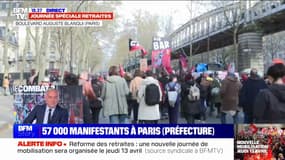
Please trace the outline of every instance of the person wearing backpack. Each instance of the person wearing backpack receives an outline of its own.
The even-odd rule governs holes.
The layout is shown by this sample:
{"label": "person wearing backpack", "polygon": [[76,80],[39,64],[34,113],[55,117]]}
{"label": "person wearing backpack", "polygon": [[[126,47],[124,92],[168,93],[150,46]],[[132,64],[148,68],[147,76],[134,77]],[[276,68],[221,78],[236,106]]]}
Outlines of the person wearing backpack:
{"label": "person wearing backpack", "polygon": [[166,94],[166,100],[168,103],[168,107],[169,123],[172,124],[177,124],[178,120],[179,111],[180,99],[181,86],[177,81],[177,76],[175,75],[171,75],[170,78],[170,82],[166,84],[165,88]]}
{"label": "person wearing backpack", "polygon": [[206,73],[203,73],[203,75],[201,79],[201,82],[199,86],[200,91],[200,95],[201,111],[201,119],[202,123],[206,123],[205,122],[207,118],[206,112],[207,112],[208,105],[210,92],[211,90],[210,91],[212,81],[212,77],[211,79]]}
{"label": "person wearing backpack", "polygon": [[218,76],[218,74],[216,71],[214,74],[213,81],[211,87],[211,107],[214,108],[214,106],[217,110],[217,114],[216,118],[220,118],[221,114],[221,98],[220,93],[221,85],[221,81]]}
{"label": "person wearing backpack", "polygon": [[[187,122],[187,124],[192,124],[195,122],[195,118],[198,117],[200,117],[200,110],[201,106],[200,99],[199,94],[200,96],[200,91],[195,82],[194,77],[190,76],[188,76],[185,78],[185,82],[182,84],[181,89],[181,96],[182,100],[181,103],[181,107],[182,113]],[[193,91],[196,86],[197,90],[198,91]]]}
{"label": "person wearing backpack", "polygon": [[141,83],[141,85],[138,92],[138,98],[139,106],[138,117],[139,123],[144,124],[157,124],[160,117],[159,104],[162,99],[162,94],[160,86],[158,80],[157,80],[152,77],[153,75],[152,70],[151,72],[150,70],[146,72],[146,77]]}

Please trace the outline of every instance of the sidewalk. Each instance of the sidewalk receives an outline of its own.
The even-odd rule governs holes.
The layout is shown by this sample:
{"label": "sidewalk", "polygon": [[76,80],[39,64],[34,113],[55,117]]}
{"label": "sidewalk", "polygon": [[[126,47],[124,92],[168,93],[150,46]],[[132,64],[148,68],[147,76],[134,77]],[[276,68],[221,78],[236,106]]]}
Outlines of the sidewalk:
{"label": "sidewalk", "polygon": [[6,129],[7,129],[8,126],[9,128],[9,123],[6,121],[0,121],[0,131]]}
{"label": "sidewalk", "polygon": [[13,107],[13,96],[6,96],[0,95],[0,138],[9,137],[13,136],[12,135],[12,127],[14,122]]}

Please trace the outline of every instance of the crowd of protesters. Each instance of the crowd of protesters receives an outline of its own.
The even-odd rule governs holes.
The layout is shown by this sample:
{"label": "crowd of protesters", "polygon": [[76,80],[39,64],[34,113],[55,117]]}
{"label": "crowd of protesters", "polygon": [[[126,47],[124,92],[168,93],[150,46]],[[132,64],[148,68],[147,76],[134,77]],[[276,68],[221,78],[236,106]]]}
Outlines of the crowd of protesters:
{"label": "crowd of protesters", "polygon": [[[227,121],[231,116],[234,123],[281,123],[285,121],[285,87],[284,83],[285,69],[284,63],[276,63],[271,66],[264,77],[258,76],[258,70],[253,68],[248,75],[246,74],[239,75],[230,72],[222,79],[218,72],[195,74],[191,72],[182,75],[172,74],[168,74],[165,70],[155,74],[150,70],[143,72],[136,70],[133,75],[129,73],[122,74],[119,67],[115,66],[111,66],[107,75],[92,75],[87,72],[83,72],[78,76],[67,72],[64,76],[64,82],[68,85],[82,85],[83,105],[83,119],[84,123],[99,123],[99,116],[101,112],[103,116],[109,118],[109,123],[149,123],[156,124],[161,120],[168,119],[169,124],[177,124],[180,117],[184,117],[187,123],[205,123],[209,117],[219,118],[221,123],[230,123]],[[38,83],[38,75],[34,72],[27,80],[27,85],[34,85]],[[10,88],[11,78],[6,76],[2,86],[7,90]],[[238,115],[240,111],[244,111],[244,120],[238,121]],[[49,83],[53,80],[49,79]]]}
{"label": "crowd of protesters", "polygon": [[[284,121],[285,86],[282,79],[285,75],[285,69],[284,64],[279,63],[273,65],[269,68],[265,78],[259,77],[257,69],[252,69],[248,75],[242,75],[240,79],[236,74],[229,72],[224,79],[219,78],[218,71],[211,74],[202,73],[199,76],[189,73],[183,76],[172,74],[168,74],[163,71],[156,75],[151,71],[142,72],[137,69],[133,75],[129,73],[121,74],[118,67],[114,66],[110,67],[108,76],[102,77],[100,81],[88,77],[88,73],[85,73],[85,77],[81,75],[80,80],[85,80],[79,84],[83,86],[83,95],[87,97],[86,101],[97,100],[97,103],[91,103],[100,107],[85,107],[84,115],[85,117],[84,123],[99,123],[98,117],[101,110],[104,117],[109,118],[109,123],[149,123],[154,124],[159,123],[160,120],[167,119],[170,124],[177,124],[180,117],[184,117],[187,123],[205,123],[209,117],[219,118],[221,123],[229,123],[227,117],[232,117],[234,123],[238,123],[237,116],[241,109],[244,113],[244,119],[240,122],[249,123],[280,123]],[[94,88],[95,81],[100,82],[97,88]],[[92,96],[87,94],[89,89]]]}

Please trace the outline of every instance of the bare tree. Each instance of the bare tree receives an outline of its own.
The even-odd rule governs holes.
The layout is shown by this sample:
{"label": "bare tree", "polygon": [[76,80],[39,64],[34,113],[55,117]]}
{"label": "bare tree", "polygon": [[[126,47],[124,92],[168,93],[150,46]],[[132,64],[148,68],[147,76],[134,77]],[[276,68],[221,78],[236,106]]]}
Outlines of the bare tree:
{"label": "bare tree", "polygon": [[[26,34],[25,41],[25,45],[23,49],[22,61],[20,77],[21,84],[24,84],[24,74],[25,68],[27,64],[27,58],[26,60],[28,50],[29,36]],[[27,34],[28,33],[30,28],[28,27],[26,27],[26,32]]]}
{"label": "bare tree", "polygon": [[284,48],[285,39],[284,38],[284,32],[283,34],[281,33],[277,33],[277,34],[265,36],[264,39],[263,43],[263,47],[265,54],[265,56],[269,56],[271,59],[271,60],[275,58],[278,58],[278,52],[282,51]]}
{"label": "bare tree", "polygon": [[[202,1],[189,1],[189,4],[186,5],[187,10],[189,14],[189,19],[190,23],[189,27],[189,31],[193,30],[192,25],[193,19],[198,15],[202,14],[202,11],[196,9],[198,5],[199,6],[205,6],[204,2]],[[193,66],[193,56],[195,56],[195,53],[199,50],[200,46],[199,43],[194,49],[193,46],[193,36],[194,35],[190,34],[189,39],[190,43],[189,48],[189,65],[192,66]],[[209,53],[209,36],[208,38],[207,50]],[[204,54],[200,54],[201,56],[201,61],[204,61]]]}
{"label": "bare tree", "polygon": [[110,62],[108,62],[112,65],[118,65],[124,63],[124,59],[125,61],[126,57],[128,57],[128,61],[130,60],[129,57],[130,59],[128,42],[130,35],[127,33],[121,33],[120,37],[116,41],[116,51],[111,58]]}
{"label": "bare tree", "polygon": [[[83,27],[57,28],[52,31],[57,33],[53,40],[57,45],[57,50],[60,56],[60,70],[62,74],[66,69],[69,64],[69,68],[76,64],[76,70],[75,72],[79,73],[84,70],[89,70],[93,72],[97,65],[99,65],[104,57],[102,49],[98,43],[102,40],[110,41],[110,45],[114,35],[114,31],[117,23],[110,21],[104,21],[104,27]],[[92,12],[95,10],[99,12],[114,10],[121,3],[117,2],[107,2],[87,1],[79,1],[81,2],[70,3],[66,3],[68,9],[72,11],[85,12]]]}
{"label": "bare tree", "polygon": [[[224,18],[223,18],[225,21],[224,26],[229,26],[232,28],[229,32],[233,37],[233,45],[234,47],[233,58],[236,68],[237,71],[238,69],[238,46],[237,37],[239,32],[242,27],[242,23],[241,23],[244,18],[246,10],[246,1],[240,0],[236,0],[234,1],[229,2],[227,1],[217,1],[213,2],[213,4],[214,6],[223,8]],[[224,22],[220,22],[221,24]]]}
{"label": "bare tree", "polygon": [[[109,43],[104,46],[112,48],[113,37],[115,37],[115,33],[116,27],[117,26],[116,21],[114,22],[107,21],[103,23],[104,27],[97,28],[95,27],[76,28],[75,31],[74,38],[75,36],[79,45],[75,47],[77,51],[76,52],[76,56],[77,56],[79,60],[78,65],[79,66],[78,71],[79,72],[83,70],[89,70],[93,72],[97,65],[100,66],[100,63],[104,63],[104,59],[103,52],[104,52],[99,44],[101,42],[105,42]],[[108,11],[112,10],[115,13],[117,7],[122,3],[118,2],[106,1],[100,2],[92,1],[88,1],[82,5],[79,10],[84,11],[93,11],[95,10],[99,12]],[[116,18],[119,16],[115,14]]]}
{"label": "bare tree", "polygon": [[[148,50],[152,49],[152,40],[154,36],[156,36],[159,31],[159,16],[154,14],[153,15],[146,11],[138,10],[134,15],[134,19],[135,19],[134,23],[136,27],[136,29],[137,37],[135,37],[139,42],[142,45]],[[147,30],[147,35],[146,33]]]}

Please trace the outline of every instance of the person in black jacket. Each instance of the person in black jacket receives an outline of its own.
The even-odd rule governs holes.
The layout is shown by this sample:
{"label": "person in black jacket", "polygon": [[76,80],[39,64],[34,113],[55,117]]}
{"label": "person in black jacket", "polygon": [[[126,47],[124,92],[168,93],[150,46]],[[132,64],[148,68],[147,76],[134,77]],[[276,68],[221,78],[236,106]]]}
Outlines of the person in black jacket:
{"label": "person in black jacket", "polygon": [[190,88],[196,84],[197,86],[199,85],[195,83],[195,81],[193,77],[189,77],[185,78],[185,83],[182,83],[181,90],[181,96],[182,100],[181,105],[182,114],[183,114],[188,124],[191,124],[195,122],[195,118],[200,118],[200,113],[201,105],[200,100],[194,101],[189,101],[188,96]]}
{"label": "person in black jacket", "polygon": [[271,84],[268,89],[265,89],[261,91],[260,92],[257,96],[255,100],[255,102],[253,110],[253,114],[254,122],[257,123],[284,123],[285,121],[285,85],[282,80],[282,79],[285,75],[285,68],[284,64],[275,64],[268,69],[267,73],[270,84]]}
{"label": "person in black jacket", "polygon": [[258,76],[257,69],[252,69],[249,77],[245,82],[244,80],[243,86],[240,93],[240,106],[243,107],[244,115],[244,123],[253,123],[253,107],[255,99],[260,90],[267,88],[267,86],[264,80]]}

